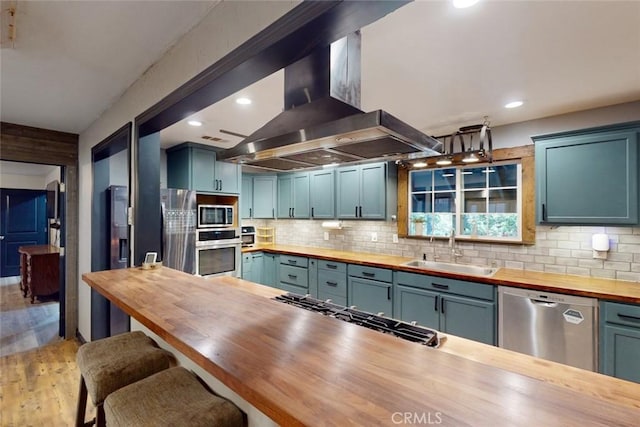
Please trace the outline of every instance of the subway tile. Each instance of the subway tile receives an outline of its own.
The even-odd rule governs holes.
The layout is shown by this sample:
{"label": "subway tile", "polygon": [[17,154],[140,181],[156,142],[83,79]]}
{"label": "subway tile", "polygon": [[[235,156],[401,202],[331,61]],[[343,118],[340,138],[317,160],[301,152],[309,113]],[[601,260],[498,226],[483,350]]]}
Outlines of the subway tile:
{"label": "subway tile", "polygon": [[617,272],[616,275],[616,279],[623,280],[627,280],[631,281],[640,282],[640,273],[630,272]]}
{"label": "subway tile", "polygon": [[555,262],[556,265],[567,266],[577,266],[578,264],[578,259],[569,257],[556,257]]}
{"label": "subway tile", "polygon": [[615,252],[609,251],[608,256],[609,257],[607,257],[609,261],[632,262],[633,260],[634,254],[629,253]]}
{"label": "subway tile", "polygon": [[535,246],[539,248],[557,248],[557,241],[553,240],[546,240],[542,241],[536,241],[536,245]]}
{"label": "subway tile", "polygon": [[579,228],[580,232],[587,233],[595,234],[596,233],[605,233],[606,229],[605,227],[601,226],[581,226],[575,228]]}
{"label": "subway tile", "polygon": [[611,234],[622,235],[633,234],[635,230],[631,227],[605,227],[605,229],[602,233]]}
{"label": "subway tile", "polygon": [[553,273],[566,274],[566,266],[555,265],[551,265],[545,264],[544,269],[545,272]]}
{"label": "subway tile", "polygon": [[608,270],[625,271],[630,271],[630,263],[621,262],[609,261],[604,261],[603,266],[603,268]]}
{"label": "subway tile", "polygon": [[640,253],[640,244],[623,244],[621,243],[617,245],[617,250],[621,252],[633,253],[636,254]]}
{"label": "subway tile", "polygon": [[560,249],[578,249],[580,248],[580,244],[579,242],[571,241],[558,241],[556,246]]}
{"label": "subway tile", "polygon": [[571,253],[571,257],[577,258],[590,259],[592,258],[592,250],[572,250]]}
{"label": "subway tile", "polygon": [[567,232],[562,232],[555,231],[546,233],[547,234],[546,239],[551,240],[569,240],[569,233]]}
{"label": "subway tile", "polygon": [[640,263],[632,263],[630,264],[631,268],[631,271],[634,272],[640,272]]}
{"label": "subway tile", "polygon": [[549,256],[560,257],[570,257],[572,252],[568,249],[558,249],[550,248],[549,251]]}
{"label": "subway tile", "polygon": [[619,243],[622,244],[639,244],[640,246],[640,235],[620,235],[619,238]]}
{"label": "subway tile", "polygon": [[525,268],[526,270],[537,271],[544,271],[544,264],[528,263],[525,264]]}
{"label": "subway tile", "polygon": [[603,267],[603,262],[602,260],[594,259],[581,259],[579,260],[578,261],[578,266],[581,267],[589,268],[594,269],[602,269]]}
{"label": "subway tile", "polygon": [[535,257],[534,255],[524,254],[514,254],[514,260],[523,262],[528,263],[533,263],[535,259]]}
{"label": "subway tile", "polygon": [[515,269],[519,269],[521,270],[525,268],[525,266],[524,262],[516,261],[505,261],[504,266],[506,268]]}
{"label": "subway tile", "polygon": [[535,256],[535,261],[536,263],[547,264],[554,264],[555,262],[555,257],[538,255],[540,256]]}

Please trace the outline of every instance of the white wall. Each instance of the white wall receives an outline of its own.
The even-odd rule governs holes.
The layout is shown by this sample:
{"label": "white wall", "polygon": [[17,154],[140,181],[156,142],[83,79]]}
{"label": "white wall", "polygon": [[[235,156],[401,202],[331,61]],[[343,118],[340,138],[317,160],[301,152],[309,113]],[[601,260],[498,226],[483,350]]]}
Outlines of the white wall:
{"label": "white wall", "polygon": [[[221,2],[192,30],[188,33],[134,83],[112,107],[104,113],[87,129],[80,134],[79,141],[79,233],[82,237],[79,241],[78,267],[80,276],[91,269],[91,216],[91,199],[92,185],[91,148],[129,121],[134,121],[135,117],[145,111],[181,85],[234,49],[294,7],[297,2],[290,0],[285,1],[243,1]],[[79,331],[84,338],[90,340],[90,288],[79,278],[78,289]]]}
{"label": "white wall", "polygon": [[47,183],[43,181],[43,176],[27,175],[5,174],[4,173],[0,175],[0,187],[10,189],[21,189],[44,190]]}

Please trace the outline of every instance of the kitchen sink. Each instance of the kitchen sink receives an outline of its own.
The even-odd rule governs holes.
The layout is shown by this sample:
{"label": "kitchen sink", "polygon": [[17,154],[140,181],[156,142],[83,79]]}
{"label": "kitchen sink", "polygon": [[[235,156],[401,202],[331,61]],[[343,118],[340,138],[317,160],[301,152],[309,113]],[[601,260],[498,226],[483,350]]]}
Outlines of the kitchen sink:
{"label": "kitchen sink", "polygon": [[419,260],[413,260],[403,264],[404,266],[413,267],[420,269],[442,271],[446,272],[466,274],[479,276],[490,277],[499,269],[482,266],[463,264],[447,263],[443,262]]}

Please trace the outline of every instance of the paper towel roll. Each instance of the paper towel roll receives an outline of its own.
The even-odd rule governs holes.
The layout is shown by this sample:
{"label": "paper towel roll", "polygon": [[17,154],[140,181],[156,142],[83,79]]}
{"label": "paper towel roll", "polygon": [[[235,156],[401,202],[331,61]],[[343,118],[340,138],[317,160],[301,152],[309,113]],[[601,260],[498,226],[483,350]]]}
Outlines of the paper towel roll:
{"label": "paper towel roll", "polygon": [[609,238],[607,234],[594,234],[592,237],[592,246],[593,250],[600,251],[608,251],[610,247],[609,244]]}

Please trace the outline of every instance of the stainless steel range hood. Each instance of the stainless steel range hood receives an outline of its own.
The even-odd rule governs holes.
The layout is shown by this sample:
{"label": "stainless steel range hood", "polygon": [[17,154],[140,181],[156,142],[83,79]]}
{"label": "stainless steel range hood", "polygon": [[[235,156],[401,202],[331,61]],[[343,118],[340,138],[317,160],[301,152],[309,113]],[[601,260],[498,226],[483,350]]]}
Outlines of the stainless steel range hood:
{"label": "stainless steel range hood", "polygon": [[359,109],[360,101],[360,34],[356,33],[334,43],[329,47],[318,50],[285,69],[285,110],[233,148],[218,153],[218,159],[279,171],[317,167],[334,163],[344,163],[380,160],[393,160],[415,156],[439,155],[443,145],[437,140],[423,133],[382,110],[378,110],[366,113]]}

